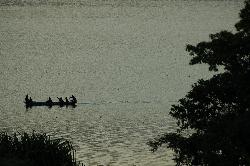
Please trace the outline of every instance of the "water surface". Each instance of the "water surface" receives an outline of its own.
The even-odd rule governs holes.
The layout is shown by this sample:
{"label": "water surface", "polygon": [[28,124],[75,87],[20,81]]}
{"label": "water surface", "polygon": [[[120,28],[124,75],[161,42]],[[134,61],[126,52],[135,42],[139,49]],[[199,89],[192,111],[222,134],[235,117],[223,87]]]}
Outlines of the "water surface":
{"label": "water surface", "polygon": [[[207,78],[211,76],[204,65],[188,66],[190,58],[184,48],[187,43],[194,44],[203,40],[208,40],[208,35],[225,29],[231,31],[235,31],[233,26],[238,20],[238,12],[243,6],[243,1],[194,1],[138,1],[132,4],[125,1],[95,1],[95,5],[48,5],[0,6],[0,13],[0,114],[0,130],[9,132],[38,131],[46,132],[55,137],[63,137],[72,141],[77,149],[77,159],[87,165],[95,165],[99,164],[110,165],[173,165],[172,151],[162,148],[155,153],[151,153],[146,143],[149,139],[166,132],[172,132],[175,128],[175,121],[168,114],[171,104],[173,104],[190,90],[192,84],[200,78]],[[28,93],[36,100],[46,100],[50,95],[54,100],[58,96],[69,96],[73,94],[78,98],[79,103],[76,109],[54,107],[50,109],[43,107],[26,110],[23,103],[24,97]]]}

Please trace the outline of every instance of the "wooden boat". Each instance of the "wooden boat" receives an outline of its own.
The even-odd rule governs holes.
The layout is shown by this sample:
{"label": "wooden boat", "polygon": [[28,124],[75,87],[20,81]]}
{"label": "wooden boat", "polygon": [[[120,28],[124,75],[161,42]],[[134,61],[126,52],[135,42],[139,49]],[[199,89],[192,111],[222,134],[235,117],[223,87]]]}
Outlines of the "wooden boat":
{"label": "wooden boat", "polygon": [[27,100],[27,98],[24,102],[26,106],[26,108],[30,108],[34,106],[47,106],[49,107],[56,106],[56,105],[61,107],[66,106],[66,107],[69,106],[76,107],[77,100],[75,99],[76,100],[71,100],[67,102],[64,101],[52,102],[52,100],[49,101],[49,100],[45,102],[35,101],[33,101],[30,99]]}
{"label": "wooden boat", "polygon": [[58,102],[54,102],[50,103],[46,102],[33,101],[31,102],[25,102],[26,107],[29,108],[27,107],[40,106],[47,106],[49,107],[56,106],[56,105],[61,107],[66,106],[71,106],[75,107],[76,105],[76,103],[74,102],[67,102],[69,103],[63,102],[64,103]]}
{"label": "wooden boat", "polygon": [[34,106],[47,106],[49,107],[56,106],[56,105],[61,107],[65,106],[69,106],[76,107],[76,102],[73,102],[71,101],[67,103],[65,102],[61,103],[63,102],[53,102],[51,103],[47,102],[43,102],[33,101],[31,102],[25,102],[26,107],[29,108],[33,107]]}

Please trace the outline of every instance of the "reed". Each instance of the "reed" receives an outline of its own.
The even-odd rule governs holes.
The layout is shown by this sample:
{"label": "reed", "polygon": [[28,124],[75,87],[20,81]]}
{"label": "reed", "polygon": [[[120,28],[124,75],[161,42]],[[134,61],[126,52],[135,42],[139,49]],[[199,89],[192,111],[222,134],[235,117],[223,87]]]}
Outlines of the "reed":
{"label": "reed", "polygon": [[75,151],[72,145],[69,141],[61,139],[50,139],[50,137],[45,134],[41,134],[33,132],[32,134],[23,133],[18,135],[14,134],[11,136],[6,133],[0,133],[0,165],[4,165],[3,163],[7,163],[6,165],[14,165],[16,164],[10,164],[10,162],[14,163],[18,163],[17,165],[22,165],[20,163],[24,163],[23,165],[30,166],[77,166],[80,164],[76,162]]}

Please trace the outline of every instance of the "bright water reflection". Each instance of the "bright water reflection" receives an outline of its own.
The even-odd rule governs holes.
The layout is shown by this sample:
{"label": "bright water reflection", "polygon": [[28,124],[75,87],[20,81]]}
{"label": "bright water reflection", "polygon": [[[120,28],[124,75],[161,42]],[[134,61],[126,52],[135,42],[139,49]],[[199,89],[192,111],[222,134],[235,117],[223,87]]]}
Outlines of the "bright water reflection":
{"label": "bright water reflection", "polygon": [[[185,50],[185,44],[208,40],[208,34],[217,32],[223,29],[233,30],[233,25],[238,19],[238,11],[243,5],[243,1],[158,1],[141,1],[142,5],[138,4],[134,5],[116,5],[74,6],[24,6],[0,7],[0,89],[1,93],[0,100],[0,130],[9,132],[33,130],[46,132],[57,137],[62,137],[72,140],[76,147],[78,160],[88,165],[106,164],[104,165],[173,165],[171,152],[163,149],[153,154],[149,150],[145,143],[151,138],[162,133],[174,131],[175,125],[174,121],[168,114],[171,105],[186,93],[197,79],[210,77],[205,66],[196,66],[190,67],[188,63],[189,59]],[[50,109],[42,107],[26,111],[22,102],[26,93],[38,100],[44,100],[51,96],[53,100],[58,96],[69,96],[73,94],[78,98],[79,102],[89,102],[90,104],[79,104],[77,108],[71,109],[54,107]]]}

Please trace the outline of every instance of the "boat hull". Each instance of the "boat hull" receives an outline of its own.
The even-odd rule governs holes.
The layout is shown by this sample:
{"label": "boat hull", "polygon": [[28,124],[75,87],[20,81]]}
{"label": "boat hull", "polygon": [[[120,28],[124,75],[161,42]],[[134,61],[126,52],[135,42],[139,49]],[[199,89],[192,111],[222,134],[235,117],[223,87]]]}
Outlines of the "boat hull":
{"label": "boat hull", "polygon": [[49,106],[47,107],[58,106],[62,107],[65,106],[70,106],[75,107],[76,105],[76,103],[74,102],[67,102],[69,103],[63,102],[64,103],[58,102],[51,102],[53,103],[45,102],[41,102],[34,101],[27,103],[26,101],[25,104],[28,109],[29,108],[35,106]]}

